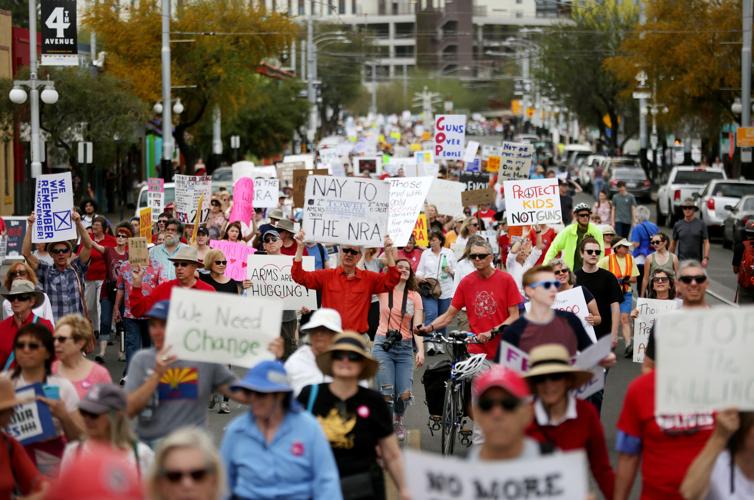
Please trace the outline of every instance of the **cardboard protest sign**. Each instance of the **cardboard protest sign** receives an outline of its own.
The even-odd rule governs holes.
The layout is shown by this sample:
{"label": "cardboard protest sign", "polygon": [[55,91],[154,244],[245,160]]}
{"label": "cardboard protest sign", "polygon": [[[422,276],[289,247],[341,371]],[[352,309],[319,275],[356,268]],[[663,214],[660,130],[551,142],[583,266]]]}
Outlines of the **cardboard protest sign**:
{"label": "cardboard protest sign", "polygon": [[7,242],[6,257],[21,257],[22,244],[27,230],[27,222],[26,217],[18,216],[6,216],[1,218],[4,220],[6,227]]}
{"label": "cardboard protest sign", "polygon": [[459,181],[465,185],[465,190],[468,191],[489,188],[489,174],[481,172],[462,172],[459,177]]}
{"label": "cardboard protest sign", "polygon": [[139,235],[142,237],[151,239],[152,233],[152,207],[147,207],[139,210],[139,219],[140,223],[139,228]]}
{"label": "cardboard protest sign", "polygon": [[272,359],[273,355],[267,348],[270,342],[279,336],[283,305],[280,301],[260,299],[250,300],[246,297],[176,287],[172,290],[169,315],[166,327],[165,345],[171,348],[170,352],[182,360],[226,364],[249,368],[260,361]]}
{"label": "cardboard protest sign", "polygon": [[454,216],[463,216],[463,207],[461,201],[461,194],[465,189],[465,185],[459,182],[445,180],[435,178],[433,182],[426,199],[427,203],[432,204],[436,206],[439,214]]}
{"label": "cardboard protest sign", "polygon": [[36,396],[45,396],[42,383],[37,383],[18,388],[15,392],[16,397],[25,402],[15,407],[15,410],[8,425],[5,430],[9,435],[17,440],[24,446],[54,438],[57,434],[49,408],[46,404],[36,400]]}
{"label": "cardboard protest sign", "polygon": [[371,247],[381,247],[387,231],[389,198],[389,184],[382,181],[360,178],[320,176],[314,175],[307,177],[302,227],[308,240],[324,243],[333,243]]}
{"label": "cardboard protest sign", "polygon": [[[175,185],[175,210],[176,218],[183,224],[193,224],[197,222],[197,215],[199,208],[199,199],[211,200],[211,178],[207,176],[194,176],[180,175],[176,174],[174,177]],[[206,222],[210,212],[209,203],[206,203],[202,209],[198,221],[201,225]]]}
{"label": "cardboard protest sign", "polygon": [[643,363],[647,344],[649,339],[649,335],[658,315],[675,310],[679,308],[679,303],[675,300],[663,300],[642,298],[638,298],[636,306],[638,310],[638,316],[634,323],[634,337],[633,362],[638,363]]}
{"label": "cardboard protest sign", "polygon": [[276,164],[277,176],[280,181],[282,187],[293,185],[293,171],[299,169],[305,169],[306,167],[305,162],[285,162]]}
{"label": "cardboard protest sign", "polygon": [[[316,292],[294,282],[291,276],[291,269],[293,262],[293,256],[281,255],[250,255],[247,259],[247,278],[252,282],[252,286],[247,289],[247,296],[257,298],[278,300],[283,306],[285,310],[292,310],[299,311],[303,306],[312,310],[317,309],[317,299]],[[302,268],[306,271],[311,271],[315,269],[314,257],[305,255],[302,259]]]}
{"label": "cardboard protest sign", "polygon": [[558,183],[557,179],[550,178],[546,179],[507,181],[503,183],[506,206],[506,218],[508,226],[519,226],[537,224],[546,224],[551,225],[561,223],[562,219],[560,203]]}
{"label": "cardboard protest sign", "polygon": [[149,263],[148,240],[143,237],[134,237],[128,239],[128,245],[129,261],[132,266],[138,265],[139,266],[147,266]]}
{"label": "cardboard protest sign", "polygon": [[436,115],[434,123],[434,149],[436,158],[441,159],[454,159],[461,160],[464,153],[466,125],[466,115]]}
{"label": "cardboard protest sign", "polygon": [[501,161],[501,156],[489,156],[486,161],[486,171],[490,173],[494,173],[498,172],[500,167]]}
{"label": "cardboard protest sign", "polygon": [[473,162],[476,156],[478,149],[480,145],[477,141],[468,141],[466,148],[464,152],[463,160],[465,163],[469,163]]}
{"label": "cardboard protest sign", "polygon": [[[417,219],[433,181],[431,177],[388,178],[390,187],[388,225],[387,231],[396,247],[403,247],[408,241],[417,223]],[[425,221],[424,241],[426,239],[426,218]]]}
{"label": "cardboard protest sign", "polygon": [[588,486],[586,455],[583,450],[554,453],[532,459],[499,461],[475,461],[472,466],[464,459],[405,448],[404,453],[407,485],[412,498],[439,500],[515,499],[538,498],[570,500],[587,498]]}
{"label": "cardboard protest sign", "polygon": [[754,305],[740,308],[722,307],[677,311],[661,314],[655,319],[656,363],[656,414],[672,414],[710,411],[734,407],[741,411],[754,411],[754,364],[752,360],[752,326],[754,322]]}
{"label": "cardboard protest sign", "polygon": [[353,158],[353,168],[354,176],[373,175],[380,175],[382,172],[382,158],[378,156],[379,157],[357,157]]}
{"label": "cardboard protest sign", "polygon": [[36,178],[36,185],[34,209],[36,218],[33,226],[32,243],[42,243],[71,240],[77,239],[77,230],[72,218],[73,198],[71,172],[63,172],[65,173],[41,175]]}
{"label": "cardboard protest sign", "polygon": [[247,177],[243,177],[234,182],[233,197],[233,203],[229,217],[229,222],[239,221],[249,226],[254,214],[254,179]]}
{"label": "cardboard protest sign", "polygon": [[534,156],[534,146],[529,143],[525,143],[503,142],[502,149],[502,160],[499,166],[499,179],[504,180],[509,180],[528,179]]}
{"label": "cardboard protest sign", "polygon": [[494,188],[485,188],[487,189],[482,189],[467,191],[463,191],[461,194],[461,199],[463,207],[478,206],[484,204],[494,204],[496,199],[496,193]]}
{"label": "cardboard protest sign", "polygon": [[425,248],[429,246],[428,229],[428,224],[426,216],[424,213],[420,213],[417,218],[412,233],[414,237],[416,246],[423,247]]}
{"label": "cardboard protest sign", "polygon": [[210,247],[222,251],[227,261],[225,275],[235,280],[240,281],[245,280],[247,274],[246,269],[248,256],[252,254],[256,251],[254,248],[250,247],[244,243],[233,242],[226,240],[210,240]]}
{"label": "cardboard protest sign", "polygon": [[298,208],[303,207],[305,197],[306,183],[308,175],[317,175],[326,176],[328,173],[327,169],[298,169],[293,171],[293,193],[292,198],[293,202],[293,206]]}
{"label": "cardboard protest sign", "polygon": [[279,186],[279,180],[276,178],[270,178],[256,177],[254,180],[254,200],[253,204],[254,208],[274,208],[278,206]]}
{"label": "cardboard protest sign", "polygon": [[165,196],[164,191],[164,179],[160,178],[149,178],[147,182],[148,189],[147,194],[147,206],[152,209],[152,222],[157,222],[159,216],[164,210],[164,200]]}

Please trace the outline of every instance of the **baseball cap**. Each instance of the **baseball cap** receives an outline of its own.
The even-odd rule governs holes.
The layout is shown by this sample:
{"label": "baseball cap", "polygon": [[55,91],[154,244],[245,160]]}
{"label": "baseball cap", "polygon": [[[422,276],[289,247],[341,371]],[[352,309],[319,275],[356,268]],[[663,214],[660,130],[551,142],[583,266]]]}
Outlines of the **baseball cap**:
{"label": "baseball cap", "polygon": [[235,390],[244,389],[256,392],[264,393],[287,392],[292,392],[293,389],[283,364],[278,361],[268,361],[260,362],[249,370],[243,378],[231,386],[231,390]]}
{"label": "baseball cap", "polygon": [[329,308],[322,308],[315,311],[311,316],[309,322],[299,328],[302,332],[316,328],[322,327],[336,333],[342,333],[342,326],[340,314],[336,310]]}
{"label": "baseball cap", "polygon": [[163,320],[167,320],[168,317],[170,301],[168,300],[164,300],[162,301],[156,302],[146,315],[147,318],[153,318]]}
{"label": "baseball cap", "polygon": [[113,384],[95,384],[79,403],[79,409],[93,414],[100,415],[110,411],[120,411],[126,409],[127,401],[125,392],[120,386]]}
{"label": "baseball cap", "polygon": [[264,240],[264,239],[267,235],[271,235],[277,237],[275,238],[280,238],[280,235],[278,231],[274,229],[268,229],[263,233],[262,238],[263,242]]}
{"label": "baseball cap", "polygon": [[197,235],[201,234],[207,236],[209,235],[209,233],[208,229],[204,226],[200,226],[197,230]]}
{"label": "baseball cap", "polygon": [[530,397],[531,393],[527,382],[515,371],[500,365],[496,365],[491,368],[474,379],[472,386],[472,398],[476,402],[482,394],[491,388],[496,387],[503,389],[518,399],[524,399]]}

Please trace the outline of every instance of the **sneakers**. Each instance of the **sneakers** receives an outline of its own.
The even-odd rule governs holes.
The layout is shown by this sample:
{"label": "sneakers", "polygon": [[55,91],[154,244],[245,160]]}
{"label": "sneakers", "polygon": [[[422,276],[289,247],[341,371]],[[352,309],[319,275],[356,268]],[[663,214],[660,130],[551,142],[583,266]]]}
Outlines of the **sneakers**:
{"label": "sneakers", "polygon": [[633,341],[629,341],[625,348],[624,354],[624,358],[632,358],[633,356]]}
{"label": "sneakers", "polygon": [[120,386],[124,386],[127,380],[127,376],[124,376],[120,379],[119,384]]}
{"label": "sneakers", "polygon": [[220,403],[220,406],[218,412],[220,414],[230,414],[231,410],[228,402],[224,401]]}
{"label": "sneakers", "polygon": [[406,437],[406,429],[405,425],[403,421],[403,417],[398,417],[396,416],[394,420],[394,431],[398,440],[400,441],[404,441]]}
{"label": "sneakers", "polygon": [[218,395],[214,393],[213,393],[210,398],[208,406],[209,409],[211,410],[216,406],[218,398]]}

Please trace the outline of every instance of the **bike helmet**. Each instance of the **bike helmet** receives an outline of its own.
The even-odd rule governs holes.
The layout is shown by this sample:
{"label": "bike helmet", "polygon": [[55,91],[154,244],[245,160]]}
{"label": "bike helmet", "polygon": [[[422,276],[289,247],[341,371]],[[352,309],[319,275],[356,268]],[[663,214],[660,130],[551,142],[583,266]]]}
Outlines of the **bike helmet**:
{"label": "bike helmet", "polygon": [[470,356],[467,360],[456,363],[453,368],[451,376],[460,379],[470,379],[483,370],[485,366],[486,354],[481,353]]}
{"label": "bike helmet", "polygon": [[579,203],[573,208],[573,212],[575,213],[583,211],[587,211],[591,212],[592,208],[591,207],[588,203],[582,202],[583,203]]}

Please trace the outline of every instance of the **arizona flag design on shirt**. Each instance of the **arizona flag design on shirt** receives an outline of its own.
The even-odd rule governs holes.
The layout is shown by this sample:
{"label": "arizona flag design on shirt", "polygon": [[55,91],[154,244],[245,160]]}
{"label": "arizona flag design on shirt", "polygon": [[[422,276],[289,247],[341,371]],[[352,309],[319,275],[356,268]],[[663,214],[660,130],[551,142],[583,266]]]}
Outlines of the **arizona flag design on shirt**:
{"label": "arizona flag design on shirt", "polygon": [[160,401],[182,400],[196,400],[198,397],[198,371],[196,367],[176,367],[174,368],[169,368],[159,381],[158,388],[158,393]]}

